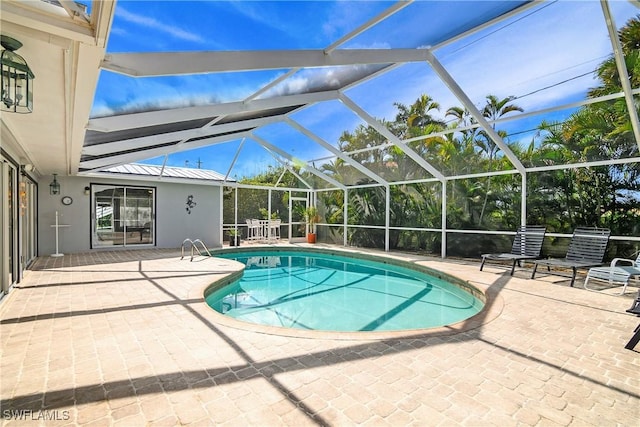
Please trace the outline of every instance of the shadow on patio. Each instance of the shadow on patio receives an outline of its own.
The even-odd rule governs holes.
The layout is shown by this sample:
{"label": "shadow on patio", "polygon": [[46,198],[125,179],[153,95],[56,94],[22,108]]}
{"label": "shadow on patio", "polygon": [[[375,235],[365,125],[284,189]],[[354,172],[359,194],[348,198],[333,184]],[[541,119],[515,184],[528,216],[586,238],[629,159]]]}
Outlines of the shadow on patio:
{"label": "shadow on patio", "polygon": [[[209,308],[193,293],[234,269],[214,258],[198,263],[178,262],[175,252],[135,251],[136,260],[109,261],[109,257],[74,265],[70,256],[62,267],[42,266],[50,260],[39,259],[32,272],[2,307],[0,325],[2,329],[2,411],[71,411],[71,422],[180,423],[278,424],[318,424],[323,425],[371,423],[520,424],[631,424],[638,414],[639,389],[637,377],[638,353],[622,349],[634,326],[634,318],[623,313],[627,300],[489,271],[478,274],[476,265],[448,264],[460,277],[486,284],[491,293],[505,300],[501,314],[481,327],[448,335],[427,332],[398,338],[361,341],[283,337],[236,329],[213,322]],[[423,260],[433,269],[447,265],[446,261]]]}

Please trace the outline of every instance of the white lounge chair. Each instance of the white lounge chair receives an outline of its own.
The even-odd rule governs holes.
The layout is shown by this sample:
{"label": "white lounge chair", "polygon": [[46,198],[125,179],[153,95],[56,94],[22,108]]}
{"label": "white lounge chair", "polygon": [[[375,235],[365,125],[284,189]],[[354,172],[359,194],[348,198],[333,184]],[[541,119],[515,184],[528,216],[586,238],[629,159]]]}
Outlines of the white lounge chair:
{"label": "white lounge chair", "polygon": [[596,290],[588,288],[588,284],[591,279],[596,279],[606,281],[611,285],[623,285],[620,295],[624,294],[631,278],[633,277],[640,278],[640,253],[635,261],[630,259],[618,258],[613,259],[609,267],[596,267],[589,270],[584,283],[584,288],[590,290]]}

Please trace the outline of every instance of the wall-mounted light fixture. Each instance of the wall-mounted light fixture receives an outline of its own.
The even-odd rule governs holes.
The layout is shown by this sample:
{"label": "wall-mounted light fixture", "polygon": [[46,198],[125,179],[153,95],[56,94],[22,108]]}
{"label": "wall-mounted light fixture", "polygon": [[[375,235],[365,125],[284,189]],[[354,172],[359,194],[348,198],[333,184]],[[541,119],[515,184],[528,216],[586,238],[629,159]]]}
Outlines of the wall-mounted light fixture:
{"label": "wall-mounted light fixture", "polygon": [[49,184],[50,190],[50,194],[52,195],[56,195],[60,194],[60,192],[61,188],[59,183],[57,180],[57,174],[53,174],[53,181]]}
{"label": "wall-mounted light fixture", "polygon": [[90,196],[90,190],[91,190],[89,186],[85,186],[84,189],[84,194],[88,196],[89,194]]}
{"label": "wall-mounted light fixture", "polygon": [[23,46],[22,43],[17,40],[1,34],[0,39],[0,44],[4,49],[0,55],[0,84],[1,94],[0,105],[3,111],[8,111],[20,113],[31,113],[33,110],[33,80],[35,77],[24,58],[13,52]]}

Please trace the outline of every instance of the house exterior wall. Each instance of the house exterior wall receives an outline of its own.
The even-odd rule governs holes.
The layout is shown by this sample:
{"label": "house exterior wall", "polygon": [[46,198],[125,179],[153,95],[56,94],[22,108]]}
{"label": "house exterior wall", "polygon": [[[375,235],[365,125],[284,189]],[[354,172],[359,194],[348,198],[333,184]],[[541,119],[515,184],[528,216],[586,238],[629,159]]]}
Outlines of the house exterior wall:
{"label": "house exterior wall", "polygon": [[[38,256],[50,255],[56,252],[54,223],[57,210],[59,224],[68,226],[60,227],[59,232],[58,249],[59,253],[69,253],[82,252],[91,250],[91,195],[85,195],[84,187],[94,184],[140,186],[155,187],[156,191],[156,248],[179,248],[185,238],[202,239],[210,249],[222,246],[221,226],[222,222],[221,209],[222,191],[220,186],[185,183],[177,183],[154,180],[84,177],[56,177],[61,187],[61,194],[53,196],[49,192],[49,183],[53,180],[53,176],[44,176],[39,182]],[[192,196],[196,205],[187,212],[186,206],[187,196]],[[66,207],[61,201],[64,196],[70,196],[74,202]],[[150,245],[132,245],[125,249],[148,248]],[[94,250],[112,250],[121,248],[112,246]]]}

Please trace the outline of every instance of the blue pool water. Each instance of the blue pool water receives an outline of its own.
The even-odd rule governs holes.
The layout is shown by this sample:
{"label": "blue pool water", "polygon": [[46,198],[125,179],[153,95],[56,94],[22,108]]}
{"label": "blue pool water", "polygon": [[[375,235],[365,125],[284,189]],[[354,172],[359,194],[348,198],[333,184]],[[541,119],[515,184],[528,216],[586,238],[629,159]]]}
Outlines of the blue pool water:
{"label": "blue pool water", "polygon": [[418,271],[397,266],[361,259],[309,252],[275,252],[262,252],[229,253],[216,256],[243,262],[246,266],[242,279],[207,294],[206,301],[216,311],[243,321],[265,325],[311,330],[334,331],[391,331],[429,328],[451,324],[471,317],[482,309],[483,303],[468,292],[443,280]]}

